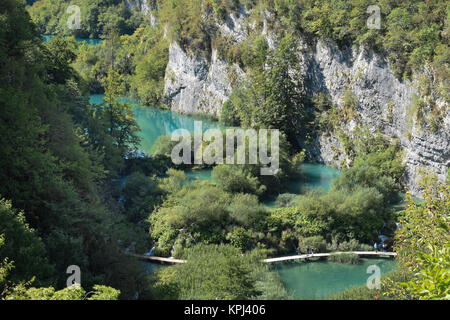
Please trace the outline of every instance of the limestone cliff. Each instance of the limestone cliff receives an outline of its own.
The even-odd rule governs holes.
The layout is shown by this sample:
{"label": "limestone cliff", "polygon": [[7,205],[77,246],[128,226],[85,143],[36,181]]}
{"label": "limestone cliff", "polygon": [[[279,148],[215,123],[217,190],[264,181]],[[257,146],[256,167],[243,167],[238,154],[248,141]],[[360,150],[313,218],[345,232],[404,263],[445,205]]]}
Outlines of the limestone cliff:
{"label": "limestone cliff", "polygon": [[[421,195],[418,185],[419,169],[424,168],[436,173],[441,181],[445,181],[450,161],[450,114],[448,110],[439,132],[424,128],[409,120],[408,110],[411,105],[411,98],[416,91],[414,82],[405,81],[401,82],[394,75],[385,59],[381,56],[362,48],[341,50],[332,42],[319,40],[314,46],[305,46],[303,41],[299,39],[302,49],[299,53],[307,76],[307,87],[310,94],[321,92],[327,93],[338,108],[342,103],[342,97],[345,90],[351,90],[357,100],[356,107],[357,119],[341,125],[350,138],[355,128],[364,126],[374,132],[379,131],[389,137],[398,139],[405,150],[406,173],[403,179],[414,195]],[[213,49],[210,58],[186,52],[175,42],[170,46],[169,61],[166,72],[165,87],[166,102],[171,106],[172,110],[186,113],[203,112],[220,115],[222,105],[230,96],[232,89],[230,78],[232,74],[245,77],[244,72],[236,65],[230,65],[218,57],[217,50]],[[336,166],[349,161],[337,136],[333,134],[319,134],[313,144],[306,146],[310,159]],[[247,36],[244,22],[247,16],[244,9],[227,16],[224,22],[218,23],[217,29],[220,34],[230,38],[236,42],[243,41]],[[268,32],[265,21],[262,33],[272,48],[276,44],[276,36]]]}
{"label": "limestone cliff", "polygon": [[[405,156],[406,170],[404,178],[406,184],[413,194],[419,195],[420,191],[417,182],[420,177],[420,168],[424,168],[436,173],[441,181],[445,181],[447,170],[450,165],[450,114],[447,110],[443,125],[438,131],[433,131],[414,122],[411,124],[408,110],[411,106],[411,98],[416,91],[414,83],[409,81],[401,82],[396,78],[383,58],[373,53],[368,53],[363,49],[342,52],[331,43],[326,43],[319,41],[316,46],[308,55],[308,86],[311,91],[321,91],[330,94],[335,104],[340,106],[343,93],[348,87],[357,98],[357,104],[358,122],[345,124],[349,136],[356,126],[361,125],[367,126],[374,132],[378,130],[389,137],[398,139],[406,152]],[[334,135],[329,136],[321,135],[310,151],[310,156],[317,161],[335,165],[347,158],[343,152],[336,154],[336,150],[342,150],[340,143]]]}

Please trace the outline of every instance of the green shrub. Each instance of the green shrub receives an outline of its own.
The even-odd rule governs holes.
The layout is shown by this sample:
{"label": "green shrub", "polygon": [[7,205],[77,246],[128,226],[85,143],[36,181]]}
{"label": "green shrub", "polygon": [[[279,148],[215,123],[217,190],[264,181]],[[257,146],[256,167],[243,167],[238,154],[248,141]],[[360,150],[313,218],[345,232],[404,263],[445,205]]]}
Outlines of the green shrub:
{"label": "green shrub", "polygon": [[281,194],[277,197],[276,202],[276,204],[282,207],[286,207],[293,206],[298,196],[299,195],[295,194],[285,193],[286,194]]}
{"label": "green shrub", "polygon": [[234,165],[218,165],[213,169],[212,176],[217,182],[218,186],[222,189],[228,192],[237,193],[249,193],[258,195],[262,194],[265,190],[265,186],[261,185],[257,177],[254,176],[250,173],[245,172],[242,166]]}
{"label": "green shrub", "polygon": [[328,257],[328,261],[341,263],[352,264],[357,264],[361,262],[360,256],[354,253],[335,253],[337,254],[333,254]]}
{"label": "green shrub", "polygon": [[314,253],[325,253],[326,251],[326,242],[324,238],[320,236],[314,236],[312,237],[302,238],[299,240],[298,247],[300,252],[308,254],[311,253],[311,250],[314,250]]}

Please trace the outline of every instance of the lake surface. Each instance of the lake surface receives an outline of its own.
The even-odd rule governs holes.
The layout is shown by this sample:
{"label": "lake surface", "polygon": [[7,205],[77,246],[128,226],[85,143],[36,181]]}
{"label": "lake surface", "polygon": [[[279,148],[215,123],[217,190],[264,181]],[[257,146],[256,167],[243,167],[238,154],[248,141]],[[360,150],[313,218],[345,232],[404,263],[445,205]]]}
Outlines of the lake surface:
{"label": "lake surface", "polygon": [[293,294],[295,299],[304,300],[317,300],[324,299],[333,294],[355,287],[365,285],[372,273],[367,273],[367,268],[372,265],[376,265],[380,268],[382,276],[395,269],[397,262],[391,259],[381,259],[362,259],[362,263],[356,265],[325,261],[307,262],[283,263],[276,264],[274,267],[280,275],[281,280],[288,291]]}
{"label": "lake surface", "polygon": [[[185,115],[168,110],[164,110],[151,107],[142,106],[132,99],[124,98],[120,100],[131,105],[134,112],[135,118],[142,131],[138,133],[141,138],[141,150],[150,154],[152,153],[154,144],[159,136],[170,135],[177,129],[185,129],[192,132],[194,129],[194,121],[200,121],[191,116]],[[341,173],[337,169],[320,164],[305,163],[300,166],[303,174],[303,178],[290,181],[288,184],[288,193],[300,194],[312,189],[323,188],[326,192],[330,188],[332,181]],[[211,173],[212,169],[202,169],[204,170],[186,171],[187,176],[192,180],[198,179],[201,180],[212,181]],[[217,122],[202,120],[203,131],[212,128],[223,129],[226,127]],[[99,94],[90,96],[90,103],[98,104],[103,101],[104,95]],[[268,208],[276,208],[278,207],[273,199],[268,199],[263,202]]]}
{"label": "lake surface", "polygon": [[[379,259],[365,259],[362,264],[352,265],[323,261],[305,263],[303,262],[284,264],[278,264],[274,266],[286,287],[298,299],[322,299],[331,294],[345,290],[353,286],[364,285],[370,275],[366,273],[367,267],[376,263],[380,268],[383,275],[395,268],[395,262],[391,260]],[[132,99],[125,98],[120,101],[130,104],[135,114],[135,118],[142,131],[138,134],[142,138],[141,145],[141,150],[147,153],[152,153],[153,146],[159,136],[170,135],[174,131],[181,128],[193,132],[195,118],[167,110],[141,106]],[[290,193],[300,194],[312,189],[321,188],[328,191],[333,180],[340,174],[339,170],[319,164],[306,163],[301,165],[303,178],[289,182],[288,188]],[[201,170],[187,171],[186,173],[190,180],[200,179],[212,182],[211,169],[203,169]],[[225,128],[217,122],[202,120],[203,130],[214,128]],[[164,265],[146,263],[147,273],[152,273],[164,268]],[[91,95],[90,99],[91,103],[98,104],[102,102],[104,95]],[[269,207],[277,207],[273,200],[263,203]]]}
{"label": "lake surface", "polygon": [[194,180],[198,179],[204,181],[212,181],[212,170],[210,169],[200,169],[202,170],[187,171],[185,172],[187,176],[190,180]]}
{"label": "lake surface", "polygon": [[289,193],[299,194],[307,192],[308,190],[321,188],[327,191],[330,189],[332,181],[340,175],[340,171],[338,169],[320,164],[312,163],[305,163],[301,165],[301,171],[303,175],[303,179],[299,180],[295,180],[291,181],[288,185]]}
{"label": "lake surface", "polygon": [[[131,105],[134,112],[135,119],[142,131],[138,133],[141,138],[141,150],[150,155],[153,151],[153,147],[158,137],[173,134],[171,133],[178,129],[185,129],[191,132],[194,130],[194,122],[199,120],[187,115],[180,114],[169,110],[164,110],[151,107],[142,106],[132,99],[125,98],[120,101]],[[226,128],[218,122],[203,120],[201,119],[203,131],[214,128],[221,129]],[[90,95],[90,103],[98,104],[102,102],[104,95]]]}
{"label": "lake surface", "polygon": [[[351,288],[366,285],[368,278],[374,273],[367,273],[368,266],[377,265],[380,269],[381,276],[385,275],[396,268],[397,264],[396,260],[385,258],[379,258],[377,259],[362,259],[361,263],[355,265],[335,262],[321,261],[281,263],[272,264],[273,269],[278,273],[283,284],[288,292],[297,300],[321,300],[326,299],[331,295],[347,290]],[[152,274],[168,266],[167,264],[158,264],[146,262],[145,266],[147,274]]]}
{"label": "lake surface", "polygon": [[[102,39],[81,38],[75,38],[76,41],[80,42],[84,42],[88,44],[93,45],[101,44],[104,40]],[[47,42],[51,39],[57,36],[55,35],[50,35],[46,34],[42,35],[43,42]]]}

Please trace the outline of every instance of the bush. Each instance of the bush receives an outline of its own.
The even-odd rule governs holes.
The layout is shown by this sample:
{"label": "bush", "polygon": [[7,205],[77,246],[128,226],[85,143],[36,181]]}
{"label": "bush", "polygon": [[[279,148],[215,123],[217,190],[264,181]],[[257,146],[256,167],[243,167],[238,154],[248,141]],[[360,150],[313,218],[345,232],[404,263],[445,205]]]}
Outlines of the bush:
{"label": "bush", "polygon": [[327,248],[326,243],[326,242],[323,237],[319,236],[312,236],[314,237],[301,238],[298,245],[299,249],[300,252],[303,253],[307,254],[311,253],[311,250],[314,250],[314,253],[325,253]]}
{"label": "bush", "polygon": [[255,298],[261,293],[255,288],[256,280],[252,275],[253,264],[251,259],[241,254],[240,250],[230,245],[208,245],[200,244],[186,251],[187,263],[162,269],[153,278],[154,285],[159,299],[205,300],[241,300]]}
{"label": "bush", "polygon": [[360,247],[360,243],[355,239],[350,239],[349,241],[345,241],[339,242],[338,237],[334,237],[332,240],[332,243],[327,246],[327,248],[330,252],[337,251],[344,252],[357,251]]}
{"label": "bush", "polygon": [[248,194],[236,194],[233,198],[230,207],[231,211],[230,213],[230,217],[239,224],[246,227],[254,227],[259,224],[263,221],[267,213],[260,205],[257,196]]}
{"label": "bush", "polygon": [[286,207],[293,206],[298,196],[299,195],[286,193],[278,196],[276,200],[276,204],[282,207]]}
{"label": "bush", "polygon": [[265,191],[265,187],[261,185],[257,177],[253,176],[249,173],[247,173],[243,170],[242,166],[234,165],[219,165],[214,168],[212,174],[213,179],[217,180],[218,186],[225,191],[233,193],[248,193],[252,194],[261,195]]}
{"label": "bush", "polygon": [[361,262],[361,260],[359,256],[357,254],[353,253],[338,253],[336,254],[332,254],[332,255],[328,257],[328,261],[341,263],[352,264],[357,264]]}

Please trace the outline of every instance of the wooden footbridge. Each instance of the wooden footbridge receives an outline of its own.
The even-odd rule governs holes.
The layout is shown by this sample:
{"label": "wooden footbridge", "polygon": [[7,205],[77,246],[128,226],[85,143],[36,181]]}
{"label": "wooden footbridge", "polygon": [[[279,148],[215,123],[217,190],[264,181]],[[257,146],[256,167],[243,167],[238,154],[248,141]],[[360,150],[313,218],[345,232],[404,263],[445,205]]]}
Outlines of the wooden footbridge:
{"label": "wooden footbridge", "polygon": [[186,260],[182,260],[171,258],[167,258],[152,256],[140,255],[126,252],[127,255],[137,258],[140,260],[151,262],[166,263],[179,264],[186,263]]}
{"label": "wooden footbridge", "polygon": [[[393,252],[371,251],[357,251],[353,252],[341,252],[325,253],[309,254],[272,258],[263,260],[264,263],[269,263],[282,262],[296,260],[305,260],[313,258],[324,258],[329,257],[333,255],[353,253],[359,256],[376,257],[396,257],[397,253]],[[127,255],[132,256],[139,259],[144,261],[162,263],[179,264],[186,263],[186,260],[183,260],[171,258],[167,258],[151,256],[140,255],[131,253],[126,253]]]}
{"label": "wooden footbridge", "polygon": [[333,256],[331,255],[346,254],[351,253],[360,256],[367,256],[390,257],[396,257],[397,253],[393,252],[369,251],[357,251],[353,252],[341,252],[325,253],[309,254],[290,256],[276,258],[272,258],[263,260],[263,262],[267,263],[282,262],[286,261],[306,259],[317,258],[323,258]]}

